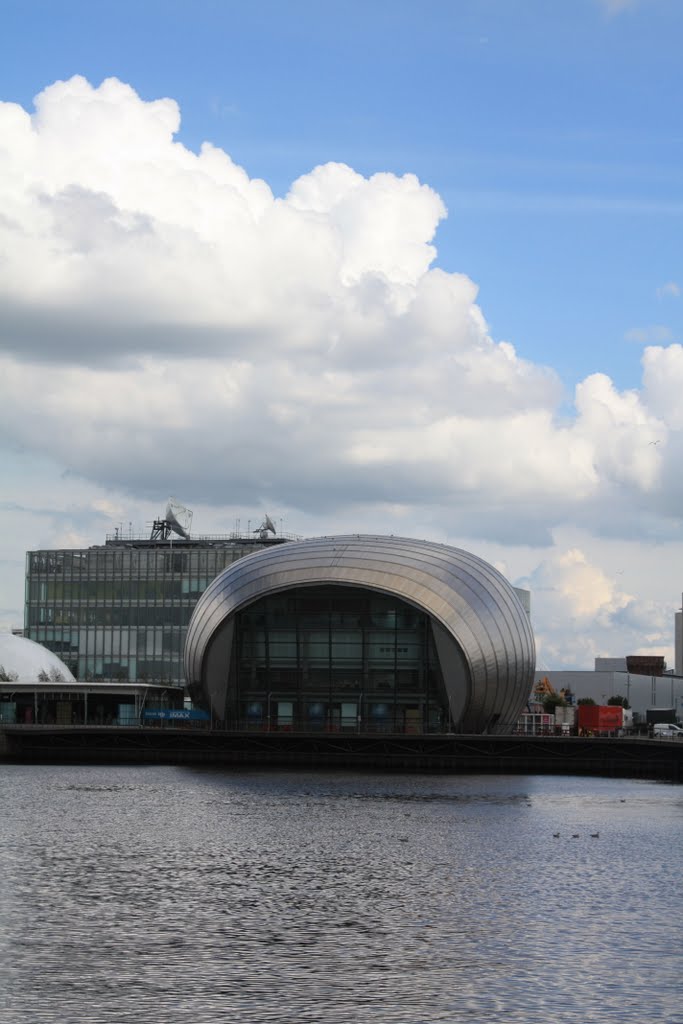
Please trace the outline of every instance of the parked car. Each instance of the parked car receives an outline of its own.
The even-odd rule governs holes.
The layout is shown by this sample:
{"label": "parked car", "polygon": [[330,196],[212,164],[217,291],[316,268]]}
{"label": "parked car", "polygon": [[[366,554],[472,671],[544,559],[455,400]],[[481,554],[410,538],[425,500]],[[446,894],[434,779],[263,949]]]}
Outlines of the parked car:
{"label": "parked car", "polygon": [[683,728],[673,723],[655,723],[652,728],[654,737],[675,739],[679,739],[683,737]]}

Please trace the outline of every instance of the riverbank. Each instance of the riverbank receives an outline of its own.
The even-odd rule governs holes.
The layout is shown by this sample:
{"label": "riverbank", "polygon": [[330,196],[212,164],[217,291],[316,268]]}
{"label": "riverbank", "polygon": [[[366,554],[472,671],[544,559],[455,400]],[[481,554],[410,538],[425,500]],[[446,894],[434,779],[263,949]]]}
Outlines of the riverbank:
{"label": "riverbank", "polygon": [[649,779],[683,783],[683,742],[631,738],[432,735],[374,735],[303,733],[238,733],[187,728],[142,728],[62,726],[7,726],[0,730],[0,760],[28,763],[187,764],[247,765],[270,767],[322,767],[357,768],[397,771],[473,772],[563,774]]}

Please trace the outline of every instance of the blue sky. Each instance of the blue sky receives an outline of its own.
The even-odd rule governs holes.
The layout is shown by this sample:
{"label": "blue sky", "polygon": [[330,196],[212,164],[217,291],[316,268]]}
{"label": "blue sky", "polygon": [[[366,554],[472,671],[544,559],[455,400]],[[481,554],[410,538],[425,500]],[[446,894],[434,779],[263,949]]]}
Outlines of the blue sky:
{"label": "blue sky", "polygon": [[339,159],[366,175],[379,170],[415,173],[441,195],[450,211],[437,236],[440,266],[465,272],[479,284],[482,307],[496,337],[509,339],[530,359],[550,361],[570,386],[588,373],[606,368],[622,388],[637,383],[641,346],[625,339],[632,328],[666,327],[680,341],[682,304],[667,302],[657,291],[682,272],[678,242],[683,212],[681,119],[683,7],[675,0],[607,4],[596,0],[474,0],[470,2],[278,3],[184,2],[6,3],[1,59],[3,96],[30,109],[32,98],[43,86],[78,73],[95,83],[112,74],[131,84],[144,99],[172,95],[182,109],[181,141],[195,150],[206,139],[227,150],[253,176],[265,178],[276,193],[284,193],[294,179],[318,163]]}
{"label": "blue sky", "polygon": [[[405,255],[435,245],[434,266],[477,286],[468,299],[486,319],[473,351],[493,346],[473,377],[472,361],[453,382],[454,405],[437,417],[421,441],[444,450],[433,478],[403,455],[412,443],[391,415],[405,384],[372,383],[366,368],[376,359],[390,370],[400,345],[434,347],[429,318],[397,323],[394,305],[386,326],[394,347],[370,346],[342,365],[368,403],[354,413],[358,435],[339,463],[339,514],[300,499],[264,465],[258,472],[229,460],[233,477],[223,499],[179,464],[173,490],[202,508],[206,527],[253,504],[283,510],[297,532],[328,532],[333,527],[401,530],[478,548],[516,579],[542,589],[553,575],[568,581],[551,616],[537,626],[548,657],[564,665],[589,663],[593,654],[621,654],[623,646],[670,650],[672,617],[681,586],[673,568],[656,582],[647,565],[674,566],[681,540],[675,472],[679,427],[671,394],[683,332],[681,61],[683,6],[676,0],[457,0],[449,2],[292,3],[172,2],[4,2],[0,60],[0,100],[32,113],[34,96],[56,83],[81,75],[95,91],[107,77],[129,85],[152,118],[152,102],[167,97],[179,106],[182,122],[174,139],[195,155],[207,140],[282,198],[294,182],[330,162],[346,164],[366,180],[377,174],[416,175],[449,209],[444,220],[426,195],[390,216],[391,230],[406,218]],[[152,494],[167,484],[143,460],[127,473],[114,456],[98,460],[77,444],[51,442],[66,428],[55,414],[44,426],[49,444],[11,420],[5,454],[7,537],[2,555],[11,581],[0,601],[9,625],[20,615],[22,550],[42,543],[97,543],[108,520],[156,514]],[[546,429],[557,446],[485,482],[446,458],[455,416],[472,418],[465,434],[482,459],[496,460],[487,422],[475,431],[474,405],[483,413],[503,409],[524,378],[529,412],[550,407],[548,419],[525,426],[523,445],[531,449]],[[17,369],[13,398],[56,361],[68,325],[36,338],[19,276],[8,298],[4,347]],[[53,199],[86,190],[92,201],[67,215],[89,232],[108,218],[97,197],[110,197],[119,209],[164,218],[106,176],[71,170],[39,185]],[[297,374],[299,342],[273,336],[281,381]],[[50,376],[56,404],[78,424],[81,412],[67,376]],[[372,273],[415,287],[424,271],[392,268],[387,238],[385,251]],[[554,473],[566,458],[579,474],[567,497]],[[506,341],[514,345],[516,383],[501,384]],[[105,317],[100,327],[111,357],[136,350],[112,337]],[[315,486],[296,459],[289,474],[305,497]],[[95,342],[80,355],[82,367],[105,374]],[[47,519],[38,495],[47,478],[58,511]],[[481,510],[439,529],[450,506],[475,509]],[[291,412],[260,396],[277,422],[292,424]],[[425,385],[411,421],[422,424],[432,385]],[[249,437],[248,421],[219,420],[219,428]],[[467,484],[441,494],[438,480],[451,472]],[[69,288],[53,308],[83,312]],[[592,473],[591,495],[563,513]],[[544,483],[519,490],[509,481],[537,474]],[[640,364],[648,343],[656,347],[649,379]],[[572,654],[573,635],[588,628],[592,641]],[[376,466],[386,473],[384,503],[374,491]],[[306,289],[304,275],[284,303],[294,306]],[[264,327],[246,315],[239,323],[261,339]],[[104,431],[126,431],[92,421],[93,445]],[[183,422],[203,440],[191,410],[183,409]],[[8,188],[1,213],[11,218],[15,192]],[[652,460],[667,444],[668,457],[651,476]],[[585,589],[605,595],[602,604],[583,601]],[[32,344],[53,348],[43,365]],[[634,566],[627,590],[622,562]],[[96,107],[81,90],[82,112]],[[154,159],[173,162],[168,145]],[[576,428],[568,450],[562,428]],[[33,377],[20,375],[30,353]],[[176,198],[193,203],[190,185]],[[410,370],[418,381],[427,359]],[[175,354],[155,352],[172,367]],[[369,414],[382,408],[382,426]],[[134,383],[144,395],[148,377]]]}

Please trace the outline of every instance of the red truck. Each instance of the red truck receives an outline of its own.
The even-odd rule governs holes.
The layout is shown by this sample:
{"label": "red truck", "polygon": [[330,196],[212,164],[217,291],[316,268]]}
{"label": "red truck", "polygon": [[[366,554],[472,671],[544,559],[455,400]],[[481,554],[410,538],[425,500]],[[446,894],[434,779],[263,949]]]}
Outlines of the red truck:
{"label": "red truck", "polygon": [[623,708],[618,705],[586,705],[580,704],[577,708],[577,723],[579,735],[604,735],[615,734],[624,727]]}

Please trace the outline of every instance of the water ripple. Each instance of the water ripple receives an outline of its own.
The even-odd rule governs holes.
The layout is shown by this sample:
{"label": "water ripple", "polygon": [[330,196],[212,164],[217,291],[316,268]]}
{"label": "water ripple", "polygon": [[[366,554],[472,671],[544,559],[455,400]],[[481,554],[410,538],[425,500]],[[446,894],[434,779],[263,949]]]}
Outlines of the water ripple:
{"label": "water ripple", "polygon": [[142,1024],[208,1024],[228,1020],[285,1024],[436,1024],[442,1022],[640,1024],[645,1019],[680,1024],[681,924],[674,907],[683,865],[683,799],[679,788],[623,780],[472,776],[398,776],[320,772],[222,772],[168,768],[5,766],[0,773],[0,1020],[5,1024]]}

